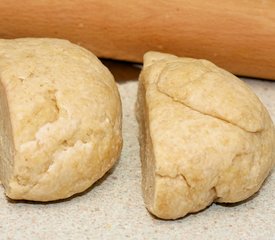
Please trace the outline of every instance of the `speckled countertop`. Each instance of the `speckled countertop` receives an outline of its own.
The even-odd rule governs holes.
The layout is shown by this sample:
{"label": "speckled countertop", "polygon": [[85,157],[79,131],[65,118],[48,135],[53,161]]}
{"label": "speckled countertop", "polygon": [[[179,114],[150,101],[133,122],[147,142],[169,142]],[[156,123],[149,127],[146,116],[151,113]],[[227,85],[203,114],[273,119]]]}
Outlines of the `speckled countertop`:
{"label": "speckled countertop", "polygon": [[[134,115],[134,105],[137,88],[137,81],[126,81],[118,84],[122,99],[124,114],[123,124],[124,146],[120,160],[108,174],[85,193],[67,200],[54,203],[44,204],[19,202],[15,203],[8,201],[4,195],[4,191],[0,187],[0,239],[18,239],[22,240],[33,239],[48,239],[52,240],[59,239],[161,239],[190,239],[194,240],[209,239],[243,239],[251,239],[268,240],[275,239],[275,171],[269,176],[259,193],[244,203],[227,206],[214,204],[202,212],[189,215],[182,219],[174,221],[162,221],[151,216],[145,209],[141,192],[141,174],[139,154],[139,147],[137,137],[137,125]],[[275,82],[252,80],[245,80],[256,92],[268,109],[275,123]]]}

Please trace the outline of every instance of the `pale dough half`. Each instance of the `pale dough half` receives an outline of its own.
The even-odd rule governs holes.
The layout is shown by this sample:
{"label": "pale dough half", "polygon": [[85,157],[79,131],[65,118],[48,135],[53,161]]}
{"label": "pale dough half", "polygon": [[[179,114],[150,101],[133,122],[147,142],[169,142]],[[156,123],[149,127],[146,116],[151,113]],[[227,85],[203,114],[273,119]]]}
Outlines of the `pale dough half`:
{"label": "pale dough half", "polygon": [[120,154],[122,144],[121,127],[121,103],[116,84],[112,75],[91,52],[64,40],[25,38],[27,39],[0,40],[0,89],[1,93],[0,110],[0,177],[7,196],[13,199],[23,199],[41,201],[48,201],[66,198],[85,190],[101,177],[114,165]]}
{"label": "pale dough half", "polygon": [[139,79],[139,85],[137,105],[137,116],[140,127],[140,137],[142,168],[142,184],[145,203],[149,211],[160,218],[171,219],[182,217],[189,213],[199,211],[214,202],[237,202],[246,199],[258,191],[274,164],[275,156],[275,136],[273,124],[267,111],[258,98],[246,84],[233,75],[208,61],[188,58],[180,58],[172,55],[155,52],[147,52],[144,57],[144,66]]}

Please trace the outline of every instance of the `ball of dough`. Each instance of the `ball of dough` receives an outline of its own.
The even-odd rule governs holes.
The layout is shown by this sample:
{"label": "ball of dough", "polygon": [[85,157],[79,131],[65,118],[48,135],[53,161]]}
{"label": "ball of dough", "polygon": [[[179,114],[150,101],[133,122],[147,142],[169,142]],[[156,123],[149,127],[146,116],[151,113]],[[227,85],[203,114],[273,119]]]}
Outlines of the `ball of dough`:
{"label": "ball of dough", "polygon": [[0,176],[7,196],[13,199],[22,199],[40,201],[48,201],[67,198],[88,188],[114,165],[120,154],[122,142],[121,129],[121,103],[116,84],[112,75],[92,53],[65,40],[51,39],[28,39],[0,40],[0,89],[1,93],[0,100]]}
{"label": "ball of dough", "polygon": [[179,58],[172,55],[150,52],[144,56],[144,67],[140,76],[137,106],[137,116],[140,127],[140,138],[143,180],[142,178],[143,193],[146,206],[150,212],[161,218],[168,219],[175,219],[184,216],[189,213],[199,211],[214,202],[236,202],[244,200],[257,192],[273,166],[275,158],[275,136],[273,124],[267,111],[258,98],[246,84],[233,75],[208,61],[185,58]]}

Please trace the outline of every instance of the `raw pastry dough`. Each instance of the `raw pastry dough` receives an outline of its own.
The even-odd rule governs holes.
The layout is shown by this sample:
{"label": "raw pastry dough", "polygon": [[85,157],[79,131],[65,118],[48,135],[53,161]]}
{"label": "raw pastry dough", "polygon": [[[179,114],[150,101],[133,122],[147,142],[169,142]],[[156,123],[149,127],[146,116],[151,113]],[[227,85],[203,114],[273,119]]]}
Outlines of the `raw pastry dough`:
{"label": "raw pastry dough", "polygon": [[182,217],[189,213],[199,211],[214,202],[233,202],[242,201],[257,192],[273,166],[275,155],[275,137],[273,124],[267,111],[258,98],[245,83],[233,75],[219,68],[208,61],[185,58],[181,58],[171,55],[154,52],[147,52],[144,57],[144,67],[140,76],[137,106],[137,116],[140,127],[140,138],[143,180],[142,181],[144,200],[149,211],[160,218],[171,219]]}
{"label": "raw pastry dough", "polygon": [[120,154],[122,142],[121,129],[121,103],[116,84],[111,74],[92,53],[65,40],[51,39],[28,39],[0,40],[0,89],[1,93],[0,110],[1,117],[0,122],[0,176],[7,196],[13,199],[23,199],[41,201],[48,201],[66,198],[83,191],[89,187],[113,166]]}

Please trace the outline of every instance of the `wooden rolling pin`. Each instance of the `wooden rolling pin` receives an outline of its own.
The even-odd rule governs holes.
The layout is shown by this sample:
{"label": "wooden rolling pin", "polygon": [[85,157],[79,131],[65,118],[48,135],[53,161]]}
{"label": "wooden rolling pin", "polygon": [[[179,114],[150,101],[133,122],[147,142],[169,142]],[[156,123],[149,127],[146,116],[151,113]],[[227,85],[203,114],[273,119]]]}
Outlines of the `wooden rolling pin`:
{"label": "wooden rolling pin", "polygon": [[100,57],[132,61],[142,61],[142,55],[149,50],[156,50],[173,53],[178,55],[199,58],[205,58],[234,73],[240,75],[270,79],[275,79],[275,0],[226,0],[222,1],[218,0],[172,0],[168,1],[160,0],[79,0],[62,1],[54,0],[27,0],[23,1],[13,0],[0,0],[0,38],[30,37],[54,37],[68,39],[89,49]]}

